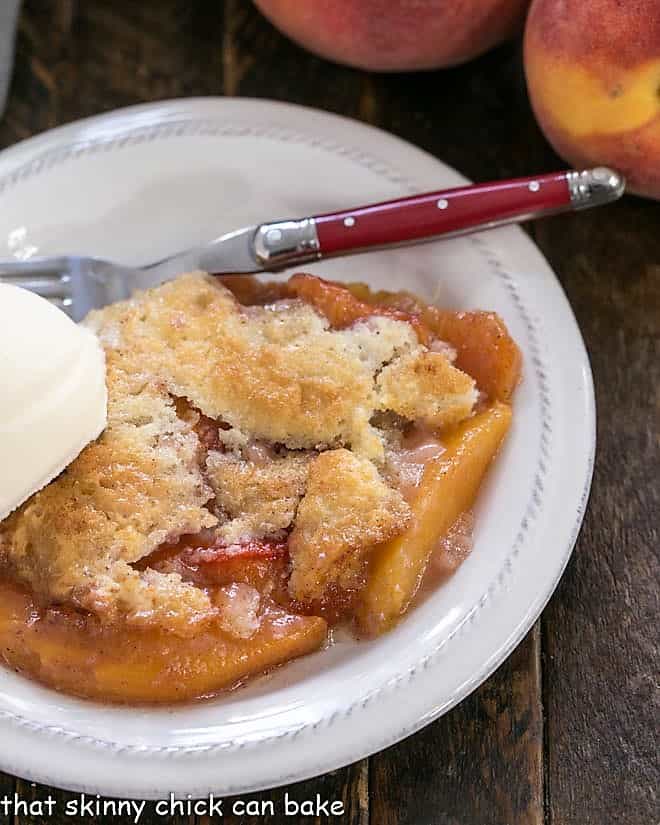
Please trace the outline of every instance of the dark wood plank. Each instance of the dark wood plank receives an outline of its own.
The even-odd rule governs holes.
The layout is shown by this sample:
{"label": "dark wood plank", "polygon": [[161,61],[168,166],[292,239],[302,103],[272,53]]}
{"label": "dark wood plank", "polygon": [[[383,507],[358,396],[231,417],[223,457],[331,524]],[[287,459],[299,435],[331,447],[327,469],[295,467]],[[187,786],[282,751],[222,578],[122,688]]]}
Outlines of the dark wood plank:
{"label": "dark wood plank", "polygon": [[241,0],[225,0],[226,21],[225,66],[225,94],[268,98],[317,107],[349,116],[360,117],[363,112],[369,117],[368,76],[359,71],[331,64],[309,54],[278,33],[272,26],[252,5]]}
{"label": "dark wood plank", "polygon": [[468,64],[447,70],[416,74],[374,75],[369,78],[378,109],[377,124],[428,151],[474,180],[481,181],[532,174],[566,165],[552,154],[534,121],[527,98],[522,67],[521,49],[518,43],[507,44]]}
{"label": "dark wood plank", "polygon": [[150,0],[137,3],[127,0],[26,0],[19,22],[14,75],[6,113],[0,124],[0,143],[6,145],[40,131],[81,117],[140,102],[189,95],[223,94],[223,60],[224,18],[222,4],[212,0],[171,0],[166,3]]}
{"label": "dark wood plank", "polygon": [[598,455],[589,511],[571,564],[543,620],[546,661],[544,680],[548,748],[546,760],[550,822],[559,825],[600,825],[605,822],[633,825],[658,821],[657,705],[654,699],[658,665],[657,631],[658,609],[658,531],[660,459],[659,417],[660,349],[660,204],[628,198],[614,207],[569,218],[557,218],[537,226],[536,239],[560,275],[585,336],[594,371],[598,410]]}
{"label": "dark wood plank", "polygon": [[542,755],[543,747],[543,729],[540,684],[540,633],[537,626],[514,653],[482,687],[452,711],[416,735],[371,758],[371,818],[378,825],[535,825],[543,823]]}
{"label": "dark wood plank", "polygon": [[2,804],[3,800],[13,801],[13,795],[15,787],[15,778],[7,774],[0,773],[0,806],[0,825],[12,825],[13,819],[11,811],[11,807],[5,808]]}

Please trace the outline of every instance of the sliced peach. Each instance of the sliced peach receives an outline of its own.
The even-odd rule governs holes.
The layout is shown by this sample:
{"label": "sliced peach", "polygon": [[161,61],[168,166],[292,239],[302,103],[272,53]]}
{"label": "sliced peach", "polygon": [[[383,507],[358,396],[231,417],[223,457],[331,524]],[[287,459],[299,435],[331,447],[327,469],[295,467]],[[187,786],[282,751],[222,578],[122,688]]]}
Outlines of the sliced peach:
{"label": "sliced peach", "polygon": [[261,303],[280,298],[286,294],[300,298],[315,307],[328,318],[333,327],[342,328],[373,315],[381,315],[405,321],[413,325],[421,342],[427,344],[435,336],[449,343],[457,352],[457,366],[474,378],[479,389],[492,400],[509,402],[520,379],[522,362],[521,353],[502,320],[496,313],[483,311],[454,312],[427,305],[408,292],[373,291],[366,283],[357,282],[342,284],[325,280],[309,274],[297,273],[285,283],[261,284],[243,276],[226,276],[221,279],[243,303]]}
{"label": "sliced peach", "polygon": [[125,702],[170,702],[206,696],[236,685],[253,675],[263,672],[319,648],[326,641],[327,629],[325,621],[317,617],[296,616],[273,608],[255,635],[248,639],[236,639],[214,628],[190,639],[173,639],[156,633],[149,644],[142,643],[142,652],[136,655],[130,645],[121,656],[113,655],[93,668],[95,681],[102,698]]}
{"label": "sliced peach", "polygon": [[510,335],[503,321],[496,313],[484,311],[456,312],[442,309],[424,304],[415,296],[406,292],[371,291],[367,285],[359,282],[346,285],[356,299],[375,305],[391,308],[421,319],[422,324],[442,340],[450,344],[457,352],[456,366],[471,375],[477,383],[478,388],[492,400],[509,402],[520,379],[522,363],[520,350]]}
{"label": "sliced peach", "polygon": [[397,308],[383,305],[373,300],[364,300],[357,295],[361,292],[364,297],[368,297],[368,287],[365,294],[364,285],[354,285],[354,290],[347,285],[324,280],[312,275],[299,273],[292,276],[286,284],[291,295],[300,298],[313,306],[328,319],[332,327],[342,329],[360,320],[379,315],[407,322],[413,326],[421,342],[426,343],[430,337],[429,330],[422,322],[419,316]]}
{"label": "sliced peach", "polygon": [[40,610],[33,603],[28,594],[4,581],[0,586],[0,654],[9,666],[59,690],[99,700],[129,703],[165,703],[207,696],[235,685],[249,677],[319,648],[326,641],[327,627],[325,620],[317,617],[292,615],[275,606],[269,608],[258,631],[250,639],[238,639],[214,625],[201,628],[191,637],[184,638],[161,631],[123,627],[103,628],[95,618],[70,611]]}
{"label": "sliced peach", "polygon": [[360,596],[356,612],[359,628],[366,635],[377,635],[391,628],[406,611],[419,586],[431,555],[439,539],[443,537],[461,514],[471,507],[485,475],[509,428],[512,414],[510,406],[497,402],[493,406],[461,424],[444,439],[445,453],[428,463],[413,504],[413,525],[401,535],[375,548],[370,561],[366,586]]}
{"label": "sliced peach", "polygon": [[473,377],[479,389],[487,395],[489,399],[505,402],[509,401],[520,379],[522,363],[521,353],[502,320],[496,313],[483,311],[463,312],[446,311],[430,307],[424,315],[424,320],[438,337],[451,345],[457,352],[456,366]]}

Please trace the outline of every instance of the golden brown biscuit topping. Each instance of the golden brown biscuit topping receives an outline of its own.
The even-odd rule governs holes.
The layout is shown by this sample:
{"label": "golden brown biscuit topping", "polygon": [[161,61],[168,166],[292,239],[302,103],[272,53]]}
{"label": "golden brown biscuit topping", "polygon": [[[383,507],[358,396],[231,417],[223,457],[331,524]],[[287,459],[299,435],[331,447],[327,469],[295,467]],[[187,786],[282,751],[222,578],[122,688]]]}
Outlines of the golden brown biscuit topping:
{"label": "golden brown biscuit topping", "polygon": [[[163,544],[210,528],[218,544],[232,545],[262,539],[288,539],[292,570],[289,586],[292,597],[303,602],[320,598],[328,587],[352,587],[370,548],[406,528],[410,508],[382,475],[390,428],[415,422],[437,427],[470,416],[477,395],[473,380],[452,365],[445,355],[421,344],[414,327],[403,318],[383,315],[361,318],[342,329],[335,329],[321,312],[299,297],[246,308],[215,279],[197,272],[91,314],[87,322],[99,335],[106,351],[110,419],[106,431],[60,476],[0,526],[0,561],[46,602],[69,602],[109,620],[121,617],[138,624],[157,624],[183,633],[193,624],[227,613],[236,601],[250,605],[250,616],[259,609],[259,598],[247,588],[211,594],[175,573],[166,573],[138,564]],[[253,632],[250,619],[240,633]]]}
{"label": "golden brown biscuit topping", "polygon": [[387,486],[373,463],[344,449],[323,452],[311,465],[305,495],[299,507],[295,524],[289,540],[292,568],[289,591],[297,601],[308,602],[322,599],[330,586],[349,590],[358,584],[362,566],[369,550],[375,545],[401,532],[410,521],[410,509],[399,492]]}

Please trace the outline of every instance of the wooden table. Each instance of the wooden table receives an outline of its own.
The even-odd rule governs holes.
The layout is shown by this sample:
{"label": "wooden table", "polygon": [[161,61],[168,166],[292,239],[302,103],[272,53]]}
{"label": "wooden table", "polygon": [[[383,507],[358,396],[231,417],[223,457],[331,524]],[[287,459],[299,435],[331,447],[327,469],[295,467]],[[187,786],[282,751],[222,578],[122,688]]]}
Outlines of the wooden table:
{"label": "wooden table", "polygon": [[[572,561],[541,620],[506,663],[482,687],[449,714],[399,745],[350,767],[288,789],[298,799],[321,796],[346,801],[344,823],[473,825],[611,825],[649,825],[659,820],[655,791],[658,785],[653,708],[656,600],[660,456],[658,430],[660,371],[660,205],[629,197],[607,209],[544,220],[529,230],[561,279],[582,328],[594,368],[599,416],[597,465],[589,510]],[[376,124],[426,149],[474,179],[485,180],[562,167],[535,126],[526,97],[519,44],[508,45],[462,68],[426,74],[377,76],[332,65],[308,55],[284,39],[244,0],[26,0],[20,23],[15,74],[7,111],[0,123],[1,147],[74,119],[142,101],[190,95],[236,95],[265,97],[312,105]],[[0,774],[0,797],[17,789],[23,799],[42,798],[53,790]],[[281,801],[284,788],[256,796]],[[277,817],[223,821],[294,822]],[[50,822],[66,822],[62,805]],[[12,823],[44,821],[19,815]],[[152,813],[141,822],[163,822]],[[72,795],[55,791],[60,802]]]}

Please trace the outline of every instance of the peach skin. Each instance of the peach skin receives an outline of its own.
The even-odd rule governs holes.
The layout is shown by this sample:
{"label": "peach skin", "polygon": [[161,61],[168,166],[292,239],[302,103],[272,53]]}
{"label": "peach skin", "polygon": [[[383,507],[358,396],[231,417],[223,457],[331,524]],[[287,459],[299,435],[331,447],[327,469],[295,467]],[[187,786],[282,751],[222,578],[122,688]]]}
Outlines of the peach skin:
{"label": "peach skin", "polygon": [[619,170],[626,176],[630,191],[660,199],[660,3],[656,0],[635,0],[625,4],[615,0],[534,0],[527,20],[524,49],[525,69],[530,97],[538,121],[547,138],[559,154],[574,166],[606,164]]}
{"label": "peach skin", "polygon": [[312,52],[337,62],[375,71],[404,71],[445,67],[467,61],[517,33],[521,28],[529,0],[315,0],[311,2],[296,0],[255,0],[256,5],[271,22],[292,39]]}

